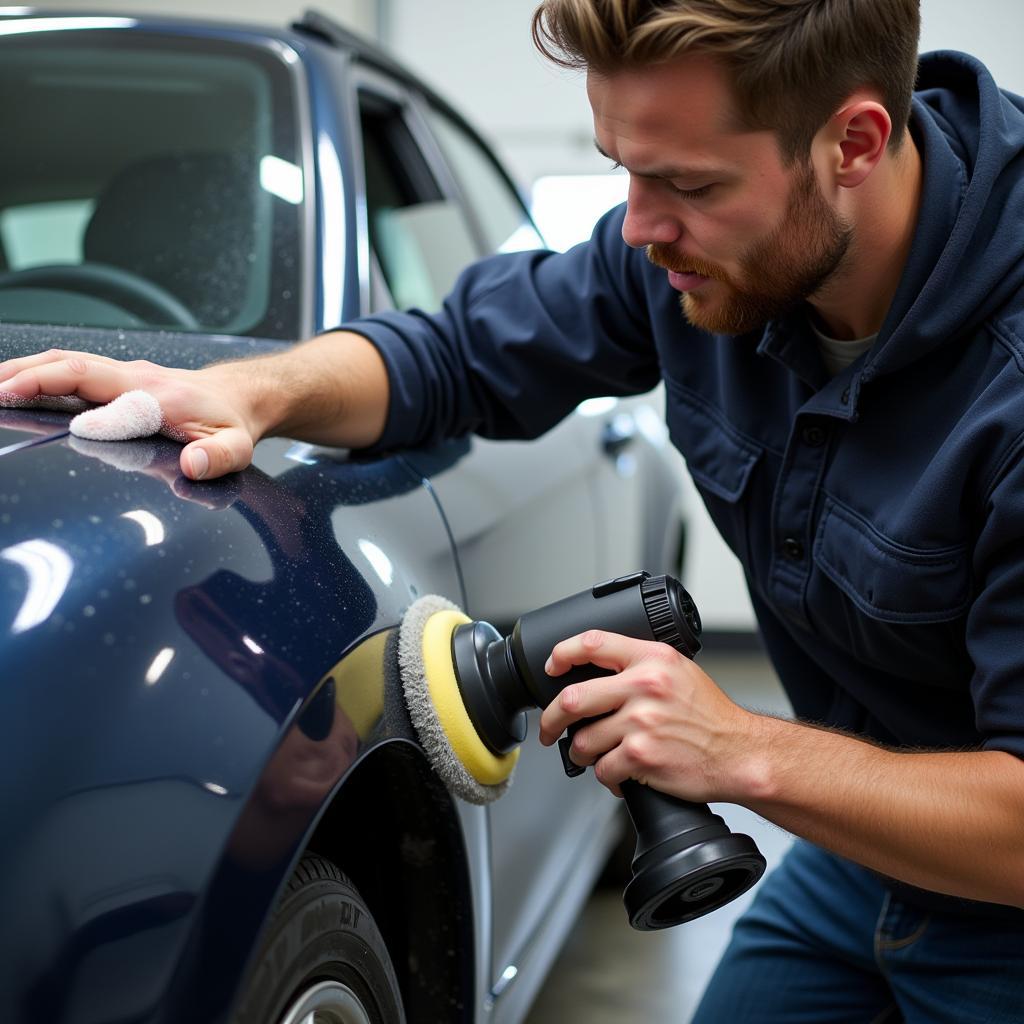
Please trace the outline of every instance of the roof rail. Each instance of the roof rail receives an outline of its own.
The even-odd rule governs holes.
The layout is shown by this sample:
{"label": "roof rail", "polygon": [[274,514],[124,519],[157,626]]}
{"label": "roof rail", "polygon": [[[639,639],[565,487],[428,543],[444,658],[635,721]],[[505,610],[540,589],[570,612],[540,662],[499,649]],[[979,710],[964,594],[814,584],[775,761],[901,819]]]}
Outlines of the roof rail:
{"label": "roof rail", "polygon": [[310,8],[304,11],[300,19],[291,24],[292,29],[299,32],[313,35],[334,46],[352,51],[364,62],[378,67],[393,76],[397,77],[421,90],[425,89],[424,85],[398,63],[376,43],[344,26],[331,16],[319,10]]}

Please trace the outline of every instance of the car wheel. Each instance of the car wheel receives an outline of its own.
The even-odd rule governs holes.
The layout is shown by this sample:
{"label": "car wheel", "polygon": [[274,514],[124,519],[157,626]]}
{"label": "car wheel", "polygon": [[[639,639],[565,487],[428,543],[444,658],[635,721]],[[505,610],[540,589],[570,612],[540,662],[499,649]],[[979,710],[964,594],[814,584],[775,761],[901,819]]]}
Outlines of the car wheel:
{"label": "car wheel", "polygon": [[316,855],[305,855],[287,885],[263,943],[248,984],[234,1018],[234,1024],[404,1024],[401,993],[385,944],[369,909],[353,885],[332,862]]}

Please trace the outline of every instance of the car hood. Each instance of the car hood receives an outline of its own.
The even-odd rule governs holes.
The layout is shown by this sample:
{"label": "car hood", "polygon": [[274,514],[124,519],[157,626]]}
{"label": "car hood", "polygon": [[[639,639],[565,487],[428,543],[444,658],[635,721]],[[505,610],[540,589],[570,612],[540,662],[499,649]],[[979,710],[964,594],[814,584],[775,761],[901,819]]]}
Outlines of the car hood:
{"label": "car hood", "polygon": [[[8,929],[20,942],[0,966],[0,1007],[39,1005],[31,1019],[64,1019],[48,999],[74,997],[77,985],[102,984],[107,954],[136,964],[122,993],[128,1017],[157,1002],[168,981],[160,972],[196,920],[208,882],[226,855],[244,872],[266,872],[286,861],[333,785],[372,744],[389,739],[387,729],[373,728],[373,694],[345,694],[366,683],[336,670],[350,653],[394,626],[415,594],[432,591],[460,599],[452,547],[436,504],[422,480],[400,457],[364,461],[280,439],[263,441],[249,470],[209,483],[188,482],[178,472],[179,445],[159,437],[129,442],[90,442],[68,435],[68,415],[31,410],[0,410],[0,765],[5,786],[0,864],[0,893]],[[255,800],[274,828],[247,828]],[[93,338],[92,350],[117,348],[117,339]],[[297,787],[290,769],[317,769]],[[167,943],[167,957],[138,941]],[[193,337],[188,361],[204,362]],[[74,981],[55,987],[53,970]]]}
{"label": "car hood", "polygon": [[[82,786],[172,769],[238,793],[247,787],[285,724],[331,666],[357,641],[394,624],[415,595],[431,588],[460,600],[453,550],[438,508],[421,477],[400,458],[352,459],[347,454],[275,438],[260,442],[250,469],[211,482],[190,482],[179,473],[180,445],[158,436],[126,442],[92,442],[68,434],[70,415],[38,410],[0,410],[0,708],[0,730],[14,731],[3,753],[33,785],[24,787],[24,807],[38,807]],[[172,355],[174,365],[198,366],[215,357],[259,351],[267,345],[248,339],[77,331],[73,339],[53,329],[0,327],[0,357],[73,340],[82,349],[134,358]],[[246,749],[220,753],[227,722]]]}
{"label": "car hood", "polygon": [[44,443],[65,436],[68,432],[68,416],[46,416],[40,411],[33,411],[28,414],[13,410],[0,410],[0,457],[7,455],[26,447]]}

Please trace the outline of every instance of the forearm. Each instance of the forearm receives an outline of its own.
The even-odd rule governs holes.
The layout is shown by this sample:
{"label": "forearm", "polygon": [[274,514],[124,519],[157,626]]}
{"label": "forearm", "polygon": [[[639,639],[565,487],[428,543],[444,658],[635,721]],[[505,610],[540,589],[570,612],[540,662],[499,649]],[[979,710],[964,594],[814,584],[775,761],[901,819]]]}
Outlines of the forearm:
{"label": "forearm", "polygon": [[369,446],[380,438],[386,421],[390,386],[384,362],[375,347],[361,335],[343,330],[318,336],[275,355],[211,366],[200,372],[239,397],[247,410],[254,439],[279,434],[315,443],[353,448]]}
{"label": "forearm", "polygon": [[661,791],[691,801],[726,801],[746,806],[783,828],[886,875],[920,887],[972,899],[1024,907],[1024,761],[1002,751],[918,752],[886,750],[850,735],[750,712],[733,703],[697,663],[664,644],[592,629],[557,643],[545,669],[556,678],[574,666],[593,665],[613,673],[563,687],[541,715],[541,742],[551,745],[571,724],[590,719],[573,737],[571,756],[578,765],[594,764],[598,780],[615,791],[629,778]]}
{"label": "forearm", "polygon": [[789,831],[887,875],[921,887],[974,899],[1024,906],[1024,763],[1006,752],[993,751],[926,753],[889,751],[845,735],[757,715],[756,738],[741,769],[736,799]]}

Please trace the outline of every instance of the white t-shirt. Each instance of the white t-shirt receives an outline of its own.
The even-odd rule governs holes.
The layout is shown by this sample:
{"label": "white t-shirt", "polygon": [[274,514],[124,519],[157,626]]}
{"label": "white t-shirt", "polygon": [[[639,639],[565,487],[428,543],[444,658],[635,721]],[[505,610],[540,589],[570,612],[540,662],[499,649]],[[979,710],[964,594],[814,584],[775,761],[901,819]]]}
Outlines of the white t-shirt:
{"label": "white t-shirt", "polygon": [[877,338],[877,333],[865,338],[850,340],[842,340],[833,338],[826,335],[818,328],[813,318],[808,317],[811,327],[817,339],[824,363],[830,375],[834,376],[854,362],[858,357],[872,346]]}

